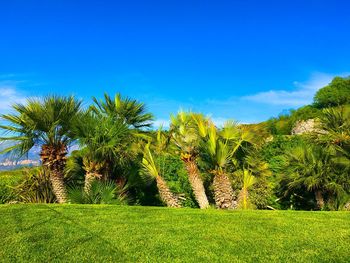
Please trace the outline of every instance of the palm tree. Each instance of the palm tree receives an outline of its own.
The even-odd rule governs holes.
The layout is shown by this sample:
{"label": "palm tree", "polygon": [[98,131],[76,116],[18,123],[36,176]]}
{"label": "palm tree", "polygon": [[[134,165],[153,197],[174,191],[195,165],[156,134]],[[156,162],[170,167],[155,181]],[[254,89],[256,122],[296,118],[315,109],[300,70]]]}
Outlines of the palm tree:
{"label": "palm tree", "polygon": [[125,166],[132,157],[129,148],[133,141],[133,133],[123,121],[119,120],[115,120],[107,116],[98,116],[90,112],[86,112],[79,122],[75,129],[80,146],[83,147],[84,156],[83,159],[83,168],[86,172],[84,189],[87,194],[91,187],[92,182],[103,177],[103,175],[109,172],[114,168],[111,166]]}
{"label": "palm tree", "polygon": [[160,174],[160,170],[158,166],[154,160],[153,156],[150,150],[150,144],[147,144],[144,150],[144,153],[142,161],[143,172],[148,175],[155,179],[161,200],[169,207],[181,207],[181,204],[177,196],[171,192],[166,182]]}
{"label": "palm tree", "polygon": [[201,209],[205,209],[209,207],[209,203],[205,191],[202,178],[198,168],[196,160],[198,155],[198,151],[200,138],[197,127],[191,114],[180,111],[177,116],[171,116],[171,122],[170,133],[174,143],[180,151],[180,156],[185,165],[186,169],[188,173],[189,181],[191,185],[196,200],[198,204]]}
{"label": "palm tree", "polygon": [[329,109],[324,109],[320,117],[320,129],[317,135],[318,135],[317,142],[325,146],[332,148],[338,152],[338,155],[342,155],[350,159],[350,110],[346,110],[345,108],[331,108]]}
{"label": "palm tree", "polygon": [[84,191],[85,193],[89,193],[91,188],[92,183],[97,179],[101,179],[103,176],[103,170],[105,163],[101,161],[99,162],[93,161],[92,158],[84,157],[83,160],[83,168],[85,172]]}
{"label": "palm tree", "polygon": [[41,146],[41,151],[40,155],[43,166],[49,170],[53,190],[59,203],[65,203],[67,199],[64,181],[64,169],[69,145],[73,142],[75,137],[72,128],[79,117],[81,113],[81,102],[72,97],[48,96],[42,99],[28,99],[26,104],[13,104],[14,114],[5,114],[1,116],[6,123],[5,125],[1,125],[0,128],[12,136],[0,138],[3,141],[11,141],[16,143],[12,146],[7,148],[2,152],[12,152],[19,156],[25,155],[35,146]]}
{"label": "palm tree", "polygon": [[[343,184],[345,189],[347,189],[349,195],[350,182],[349,178],[350,170],[350,109],[343,107],[336,108],[324,109],[320,117],[320,129],[316,137],[316,142],[327,149],[335,154],[337,163],[341,165],[339,169],[341,172],[339,178],[343,178],[345,179]],[[350,207],[350,200],[348,200],[344,207]]]}
{"label": "palm tree", "polygon": [[210,124],[208,131],[208,135],[204,138],[204,142],[202,147],[203,151],[202,158],[209,164],[210,168],[210,173],[214,175],[213,183],[215,204],[217,208],[226,209],[234,209],[234,196],[232,187],[231,182],[226,171],[226,169],[233,155],[233,151],[231,147],[227,144],[227,140],[225,141],[218,135],[217,130],[214,124]]}
{"label": "palm tree", "polygon": [[132,99],[128,98],[122,98],[118,92],[113,99],[107,94],[104,95],[104,101],[93,98],[95,105],[91,107],[94,112],[98,114],[102,114],[118,119],[128,125],[134,128],[138,129],[152,126],[153,115],[147,112],[144,104]]}
{"label": "palm tree", "polygon": [[[220,133],[217,129],[214,124],[210,123],[208,129],[208,133],[201,132],[202,135],[207,135],[203,137],[202,152],[202,158],[210,165],[210,173],[214,175],[213,183],[215,203],[218,208],[227,209],[231,209],[235,208],[234,196],[231,181],[228,175],[228,168],[234,166],[236,152],[242,147],[243,143],[249,141],[250,133],[241,131],[233,121],[227,121]],[[196,121],[199,127],[203,127],[200,120],[197,117]]]}
{"label": "palm tree", "polygon": [[[255,144],[249,147],[245,147],[244,154],[244,158],[240,160],[239,165],[242,169],[237,170],[234,174],[235,179],[238,179],[242,184],[242,188],[246,190],[246,194],[249,194],[248,203],[248,208],[253,206],[259,209],[265,209],[268,205],[269,200],[272,194],[272,188],[273,186],[269,178],[272,174],[268,163],[264,159],[262,155],[262,148]],[[238,194],[238,207],[243,208],[242,204],[239,199],[240,194]],[[252,185],[249,184],[249,177],[250,175],[253,179]],[[254,204],[252,204],[253,200],[250,199],[254,199]]]}
{"label": "palm tree", "polygon": [[325,204],[325,196],[326,194],[330,196],[342,194],[344,191],[343,185],[339,182],[338,174],[336,169],[337,165],[337,161],[333,153],[324,148],[317,145],[307,144],[303,144],[290,150],[285,156],[285,160],[283,167],[286,175],[289,175],[289,184],[288,182],[289,191],[297,188],[304,187],[309,191],[314,193],[318,209],[323,209]]}
{"label": "palm tree", "polygon": [[251,207],[251,205],[249,201],[249,188],[253,186],[255,184],[256,180],[256,179],[249,171],[244,169],[243,172],[243,185],[241,190],[239,194],[238,193],[238,197],[237,204],[238,202],[238,207],[242,209],[247,209]]}

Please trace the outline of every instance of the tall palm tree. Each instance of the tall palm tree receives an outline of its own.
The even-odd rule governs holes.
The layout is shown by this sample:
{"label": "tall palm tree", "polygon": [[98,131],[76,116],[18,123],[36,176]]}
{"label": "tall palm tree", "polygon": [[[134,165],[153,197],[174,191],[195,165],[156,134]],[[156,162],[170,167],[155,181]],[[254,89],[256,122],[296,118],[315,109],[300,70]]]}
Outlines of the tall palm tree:
{"label": "tall palm tree", "polygon": [[155,179],[161,200],[169,207],[181,207],[181,203],[176,195],[172,193],[163,177],[162,177],[160,173],[160,169],[156,163],[151,152],[150,148],[150,144],[147,144],[144,150],[144,153],[142,161],[143,172],[148,175]]}
{"label": "tall palm tree", "polygon": [[[235,208],[234,196],[231,181],[228,175],[228,168],[234,166],[236,152],[241,148],[243,143],[248,141],[250,137],[250,133],[244,132],[232,121],[227,121],[222,130],[219,132],[213,123],[209,124],[207,135],[203,137],[202,152],[203,159],[210,165],[210,173],[214,175],[213,183],[215,203],[218,208],[225,209],[231,209]],[[197,120],[197,125],[198,123],[200,128],[200,121]]]}
{"label": "tall palm tree", "polygon": [[67,199],[64,181],[64,169],[69,145],[74,141],[75,136],[72,130],[81,113],[81,102],[72,97],[48,96],[42,99],[28,99],[26,104],[13,104],[14,114],[5,114],[1,116],[5,123],[0,128],[6,132],[11,136],[1,138],[2,141],[11,141],[15,143],[13,146],[7,148],[2,152],[12,152],[19,156],[25,155],[35,146],[41,146],[41,151],[40,155],[43,166],[49,170],[53,190],[59,203],[65,203]]}
{"label": "tall palm tree", "polygon": [[125,166],[132,157],[129,148],[133,141],[133,131],[131,131],[125,123],[120,120],[115,120],[108,116],[98,116],[91,112],[86,112],[79,122],[75,129],[76,134],[80,145],[83,149],[84,153],[83,164],[83,168],[86,172],[85,179],[85,184],[84,188],[85,192],[89,192],[92,182],[103,177],[103,174],[108,173],[112,166]]}
{"label": "tall palm tree", "polygon": [[[126,97],[122,97],[118,92],[113,99],[107,94],[104,95],[104,100],[98,100],[97,98],[93,98],[94,104],[91,109],[99,118],[106,117],[111,119],[120,124],[126,125],[130,133],[128,140],[128,148],[126,152],[130,157],[130,153],[134,157],[140,152],[140,144],[143,145],[150,137],[148,133],[144,130],[152,125],[153,115],[147,111],[144,104],[135,100]],[[124,182],[128,181],[128,184],[135,180],[136,177],[130,176],[130,172],[126,174],[126,171],[135,170],[136,166],[134,161],[130,159],[126,168],[124,164],[120,165],[112,165],[117,164],[124,159],[122,154],[120,154],[120,160],[114,159],[114,163],[107,160],[106,167],[112,177],[112,170],[114,175],[118,175],[118,182]]]}
{"label": "tall palm tree", "polygon": [[136,100],[121,97],[120,93],[117,93],[113,99],[107,94],[104,95],[104,100],[99,100],[94,97],[93,100],[95,104],[91,109],[96,113],[101,113],[114,118],[118,119],[136,129],[148,127],[152,125],[153,116],[151,113],[147,112],[144,103],[139,102]]}
{"label": "tall palm tree", "polygon": [[217,208],[226,209],[234,209],[234,196],[232,187],[231,182],[228,176],[226,169],[233,155],[233,151],[231,147],[218,135],[217,130],[214,124],[210,124],[208,131],[208,136],[204,138],[203,148],[203,159],[209,164],[210,168],[210,173],[214,175],[213,183],[215,203]]}
{"label": "tall palm tree", "polygon": [[192,114],[180,111],[176,116],[171,116],[171,122],[170,133],[173,140],[180,152],[180,156],[185,165],[186,169],[188,173],[189,181],[191,185],[196,200],[198,204],[201,209],[205,209],[209,207],[208,199],[206,195],[204,186],[202,178],[199,170],[196,161],[198,153],[200,138],[197,127],[193,118]]}

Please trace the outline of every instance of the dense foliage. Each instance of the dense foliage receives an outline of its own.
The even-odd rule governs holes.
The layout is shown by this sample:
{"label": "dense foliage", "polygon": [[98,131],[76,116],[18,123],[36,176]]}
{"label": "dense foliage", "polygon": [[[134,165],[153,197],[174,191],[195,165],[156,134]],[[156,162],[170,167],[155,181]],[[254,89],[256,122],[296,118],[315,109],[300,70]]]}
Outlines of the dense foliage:
{"label": "dense foliage", "polygon": [[344,78],[339,77],[335,77],[330,84],[323,88],[322,88],[316,92],[314,99],[315,105],[320,108],[325,108],[329,107],[342,105],[350,103],[350,77]]}
{"label": "dense foliage", "polygon": [[[308,105],[260,124],[241,125],[229,120],[218,128],[210,118],[194,112],[180,112],[172,117],[169,130],[152,130],[153,115],[147,111],[143,103],[117,94],[112,98],[106,93],[103,100],[94,99],[94,104],[84,110],[74,97],[49,96],[42,99],[28,100],[26,104],[14,104],[14,113],[2,115],[4,122],[0,128],[11,135],[0,139],[13,144],[4,150],[22,156],[35,146],[41,149],[42,168],[26,172],[17,183],[2,179],[0,186],[1,202],[69,203],[103,203],[135,205],[165,205],[169,207],[198,207],[202,209],[213,207],[220,209],[280,209],[335,210],[350,209],[350,111],[348,98],[349,78],[335,78],[329,85],[318,92],[313,105]],[[301,131],[293,128],[303,122],[313,126]],[[78,145],[79,149],[67,156],[71,144]],[[335,100],[326,102],[325,97]]]}

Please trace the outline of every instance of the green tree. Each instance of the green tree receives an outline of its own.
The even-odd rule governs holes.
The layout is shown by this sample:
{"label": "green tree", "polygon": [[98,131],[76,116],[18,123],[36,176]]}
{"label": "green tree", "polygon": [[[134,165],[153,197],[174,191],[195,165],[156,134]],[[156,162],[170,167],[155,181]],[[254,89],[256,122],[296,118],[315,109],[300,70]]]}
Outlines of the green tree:
{"label": "green tree", "polygon": [[11,141],[15,143],[13,146],[7,148],[2,152],[12,152],[19,156],[25,155],[35,146],[41,147],[41,151],[40,155],[43,166],[49,170],[53,190],[59,203],[65,203],[67,199],[64,181],[64,171],[69,145],[74,141],[75,137],[73,130],[76,121],[81,115],[81,102],[72,97],[48,96],[42,99],[28,99],[26,104],[17,104],[13,105],[14,114],[5,114],[1,116],[6,123],[0,126],[0,128],[10,136],[1,138],[2,141]]}
{"label": "green tree", "polygon": [[86,172],[85,177],[85,184],[84,188],[85,192],[89,192],[92,182],[103,177],[103,175],[108,178],[108,175],[115,166],[120,166],[126,168],[133,157],[130,147],[134,139],[134,131],[130,130],[126,124],[119,119],[115,120],[108,116],[98,116],[88,111],[79,121],[75,131],[80,145],[83,149],[83,168]]}
{"label": "green tree", "polygon": [[144,103],[139,102],[135,100],[128,98],[123,98],[118,92],[113,99],[107,94],[104,95],[104,101],[93,98],[95,104],[91,107],[94,112],[98,114],[104,114],[119,120],[126,124],[138,129],[140,128],[149,127],[152,125],[153,115],[146,110]]}
{"label": "green tree", "polygon": [[314,97],[314,102],[316,106],[320,108],[324,108],[336,106],[350,103],[350,77],[343,78],[341,77],[335,77],[330,84],[318,90]]}
{"label": "green tree", "polygon": [[200,139],[199,131],[195,122],[192,114],[184,112],[180,112],[175,116],[171,116],[171,121],[170,132],[172,140],[177,147],[180,152],[180,156],[185,166],[188,173],[189,181],[193,190],[194,195],[196,200],[198,204],[201,209],[205,209],[209,207],[208,199],[206,195],[202,177],[198,168],[197,161]]}
{"label": "green tree", "polygon": [[157,187],[159,192],[160,198],[168,207],[181,207],[181,204],[178,198],[175,194],[173,194],[169,187],[167,183],[161,175],[159,171],[161,170],[155,161],[150,149],[150,144],[147,144],[145,148],[144,149],[144,153],[142,161],[143,172],[156,180]]}
{"label": "green tree", "polygon": [[337,170],[338,163],[332,151],[329,151],[323,147],[313,144],[305,144],[305,143],[289,150],[285,155],[285,161],[283,165],[284,174],[288,177],[288,188],[287,192],[303,187],[314,194],[318,209],[323,209],[325,204],[325,196],[331,198],[345,193],[346,192],[341,181],[339,179],[339,174]]}
{"label": "green tree", "polygon": [[[228,172],[229,165],[234,166],[236,152],[241,148],[243,143],[250,140],[251,133],[240,130],[234,122],[226,122],[222,130],[219,132],[213,123],[209,123],[206,132],[201,132],[203,140],[201,151],[202,159],[207,163],[209,171],[214,177],[213,180],[214,196],[216,207],[223,209],[231,209],[235,208],[234,195],[231,181]],[[201,119],[196,118],[199,129],[204,130],[199,127],[203,126]]]}
{"label": "green tree", "polygon": [[116,179],[117,182],[121,184],[128,184],[130,189],[132,187],[140,186],[139,173],[142,151],[139,149],[143,149],[145,142],[150,139],[149,133],[145,129],[152,125],[153,115],[148,112],[144,103],[126,97],[122,97],[118,92],[113,98],[106,94],[104,96],[104,100],[99,100],[93,97],[94,104],[90,109],[99,117],[97,118],[106,117],[111,119],[117,123],[121,123],[127,126],[130,132],[128,140],[128,149],[124,153],[128,156],[132,155],[134,157],[125,165],[118,165],[120,162],[114,158],[115,161],[106,164],[110,178],[111,179]]}
{"label": "green tree", "polygon": [[322,145],[332,148],[337,151],[339,155],[346,156],[344,157],[350,158],[350,110],[343,107],[338,108],[324,109],[320,117],[320,130],[317,135],[316,140]]}
{"label": "green tree", "polygon": [[336,159],[339,165],[339,176],[338,181],[342,180],[342,185],[346,190],[348,194],[345,206],[346,207],[350,208],[350,201],[349,197],[350,191],[350,109],[345,107],[340,107],[336,108],[324,109],[320,117],[320,129],[318,134],[314,138],[316,142],[336,155]]}
{"label": "green tree", "polygon": [[[233,155],[237,147],[233,148],[228,142],[227,138],[225,139],[220,136],[219,135],[216,128],[214,124],[210,124],[208,128],[208,134],[203,139],[203,143],[201,148],[202,152],[202,159],[208,163],[210,172],[214,176],[213,181],[214,195],[215,203],[217,208],[226,209],[233,209],[235,205],[234,200],[233,191],[230,179],[227,173],[227,167],[232,160]],[[228,136],[235,136],[236,134],[232,135],[232,134]]]}

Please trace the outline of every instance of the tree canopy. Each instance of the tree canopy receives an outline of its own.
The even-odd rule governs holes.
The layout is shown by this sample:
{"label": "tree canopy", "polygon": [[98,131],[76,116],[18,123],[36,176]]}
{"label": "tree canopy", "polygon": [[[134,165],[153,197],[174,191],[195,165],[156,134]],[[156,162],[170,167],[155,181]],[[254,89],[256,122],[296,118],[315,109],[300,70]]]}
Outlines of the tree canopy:
{"label": "tree canopy", "polygon": [[330,107],[337,106],[350,103],[350,77],[343,78],[341,77],[335,77],[330,84],[318,90],[314,97],[314,104],[319,108],[325,108]]}

